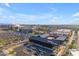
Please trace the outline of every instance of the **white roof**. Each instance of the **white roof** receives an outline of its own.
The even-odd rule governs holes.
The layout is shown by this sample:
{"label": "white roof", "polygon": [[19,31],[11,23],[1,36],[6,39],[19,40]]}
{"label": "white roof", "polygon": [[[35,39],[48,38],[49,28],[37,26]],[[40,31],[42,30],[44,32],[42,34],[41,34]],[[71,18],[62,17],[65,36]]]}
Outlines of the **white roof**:
{"label": "white roof", "polygon": [[72,30],[68,29],[59,29],[56,31],[60,31],[69,32]]}
{"label": "white roof", "polygon": [[43,38],[45,38],[49,36],[49,34],[48,34],[39,35]]}
{"label": "white roof", "polygon": [[70,53],[74,56],[79,56],[79,50],[77,49],[70,49]]}

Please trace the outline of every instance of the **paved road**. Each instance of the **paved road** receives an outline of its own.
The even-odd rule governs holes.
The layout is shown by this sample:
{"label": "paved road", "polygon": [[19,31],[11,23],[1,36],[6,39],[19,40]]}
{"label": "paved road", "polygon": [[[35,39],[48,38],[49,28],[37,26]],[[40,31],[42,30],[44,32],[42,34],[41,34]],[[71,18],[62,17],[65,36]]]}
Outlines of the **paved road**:
{"label": "paved road", "polygon": [[79,49],[79,31],[78,29],[77,36],[78,36],[77,41],[77,49]]}

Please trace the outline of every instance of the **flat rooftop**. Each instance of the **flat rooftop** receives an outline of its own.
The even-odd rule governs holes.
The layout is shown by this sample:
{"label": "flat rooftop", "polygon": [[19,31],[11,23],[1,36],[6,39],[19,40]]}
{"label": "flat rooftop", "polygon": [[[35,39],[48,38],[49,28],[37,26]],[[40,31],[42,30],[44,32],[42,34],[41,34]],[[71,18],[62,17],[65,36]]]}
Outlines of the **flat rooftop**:
{"label": "flat rooftop", "polygon": [[79,49],[70,49],[70,53],[74,56],[79,56]]}

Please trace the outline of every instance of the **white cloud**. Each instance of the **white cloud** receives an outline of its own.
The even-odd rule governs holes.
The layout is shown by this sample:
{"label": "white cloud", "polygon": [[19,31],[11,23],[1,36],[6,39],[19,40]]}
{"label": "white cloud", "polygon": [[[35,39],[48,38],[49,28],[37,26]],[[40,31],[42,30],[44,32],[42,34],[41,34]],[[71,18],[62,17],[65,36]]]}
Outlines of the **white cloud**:
{"label": "white cloud", "polygon": [[74,21],[79,21],[79,18],[75,18]]}
{"label": "white cloud", "polygon": [[57,16],[53,17],[48,21],[48,24],[56,24],[59,19],[59,17],[55,17]]}
{"label": "white cloud", "polygon": [[54,12],[56,12],[58,10],[55,8],[49,8]]}
{"label": "white cloud", "polygon": [[9,3],[5,3],[5,6],[10,7],[10,4]]}
{"label": "white cloud", "polygon": [[57,21],[55,19],[51,19],[50,22],[51,23],[52,21],[52,23]]}
{"label": "white cloud", "polygon": [[[49,24],[52,23],[50,24],[55,23],[57,22],[57,19],[58,21],[60,17],[58,17],[50,13],[48,14],[36,14],[38,15],[34,14],[26,14],[18,13],[14,13],[6,9],[4,9],[2,8],[0,12],[0,14],[3,10],[4,13],[1,14],[0,17],[3,17],[0,19],[3,19],[11,21],[13,24],[13,22],[20,23],[27,23],[25,24],[30,23],[31,24],[32,23],[45,23]],[[7,11],[8,11],[8,12],[7,13]],[[44,22],[43,21],[44,19]]]}
{"label": "white cloud", "polygon": [[16,18],[25,19],[23,20],[27,19],[25,20],[31,20],[32,21],[36,20],[38,16],[37,15],[33,15],[29,14],[31,15],[27,14],[15,14],[16,16]]}
{"label": "white cloud", "polygon": [[78,23],[79,21],[79,12],[75,12],[77,13],[73,14],[73,17],[72,22],[75,23],[73,22]]}
{"label": "white cloud", "polygon": [[0,7],[0,15],[1,15],[6,11],[4,9]]}
{"label": "white cloud", "polygon": [[53,15],[51,14],[42,14],[38,15],[30,14],[16,14],[16,17],[27,21],[37,21],[42,20],[46,20],[46,21],[53,17]]}
{"label": "white cloud", "polygon": [[60,17],[53,17],[53,19],[58,19]]}
{"label": "white cloud", "polygon": [[73,15],[75,17],[79,17],[79,12],[78,12]]}

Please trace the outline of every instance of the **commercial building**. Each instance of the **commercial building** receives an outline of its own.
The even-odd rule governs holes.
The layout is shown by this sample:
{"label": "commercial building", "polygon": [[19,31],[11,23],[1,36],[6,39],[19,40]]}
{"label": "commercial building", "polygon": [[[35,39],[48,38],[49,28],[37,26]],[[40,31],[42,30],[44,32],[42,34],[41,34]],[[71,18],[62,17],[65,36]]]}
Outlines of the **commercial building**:
{"label": "commercial building", "polygon": [[57,46],[59,45],[64,41],[65,41],[67,37],[65,36],[60,36],[55,39],[52,37],[49,39],[48,37],[44,38],[43,38],[39,36],[33,36],[29,38],[30,42],[33,42],[47,47],[51,47],[52,49],[53,46]]}
{"label": "commercial building", "polygon": [[32,55],[36,55],[40,56],[40,55],[44,56],[57,55],[54,53],[59,52],[59,47],[62,48],[60,46],[64,47],[63,46],[65,41],[68,41],[65,39],[68,39],[68,36],[71,32],[71,30],[63,30],[65,29],[56,31],[56,33],[54,32],[53,31],[41,34],[37,34],[37,35],[30,36],[29,41],[29,43],[24,46],[26,47],[25,50],[28,51],[28,56],[29,54]]}

